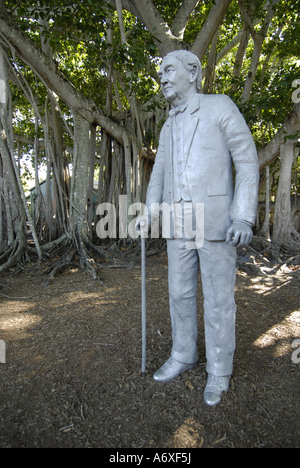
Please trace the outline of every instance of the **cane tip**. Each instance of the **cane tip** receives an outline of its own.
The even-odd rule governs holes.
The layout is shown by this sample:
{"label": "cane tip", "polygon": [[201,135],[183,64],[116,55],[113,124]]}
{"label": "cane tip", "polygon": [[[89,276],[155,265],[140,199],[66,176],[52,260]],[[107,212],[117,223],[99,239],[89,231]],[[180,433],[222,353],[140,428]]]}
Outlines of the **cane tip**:
{"label": "cane tip", "polygon": [[141,375],[143,378],[146,376],[146,372],[144,371],[143,372],[142,370]]}

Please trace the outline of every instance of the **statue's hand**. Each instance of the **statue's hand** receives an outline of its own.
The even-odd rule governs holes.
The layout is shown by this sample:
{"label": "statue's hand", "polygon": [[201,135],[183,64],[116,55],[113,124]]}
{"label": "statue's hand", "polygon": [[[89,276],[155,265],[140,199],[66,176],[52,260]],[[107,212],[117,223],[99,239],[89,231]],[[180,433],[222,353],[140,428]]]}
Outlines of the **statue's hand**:
{"label": "statue's hand", "polygon": [[143,214],[137,218],[135,225],[135,228],[138,234],[142,237],[147,237],[150,229],[151,224],[150,221],[150,216],[148,215]]}
{"label": "statue's hand", "polygon": [[251,227],[250,224],[244,221],[233,221],[232,226],[228,229],[227,233],[226,242],[233,246],[238,247],[244,246],[250,244],[253,236],[253,232]]}

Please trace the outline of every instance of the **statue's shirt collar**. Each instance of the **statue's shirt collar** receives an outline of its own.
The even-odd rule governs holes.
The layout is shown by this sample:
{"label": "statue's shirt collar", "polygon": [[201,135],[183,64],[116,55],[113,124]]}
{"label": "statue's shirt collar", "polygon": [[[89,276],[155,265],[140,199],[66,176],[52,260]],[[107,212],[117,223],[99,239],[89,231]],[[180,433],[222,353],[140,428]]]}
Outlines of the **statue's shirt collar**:
{"label": "statue's shirt collar", "polygon": [[[198,97],[200,95],[196,94],[193,94],[189,99],[188,101],[184,103],[177,107],[173,106],[170,111],[169,114],[170,117],[174,117],[178,115],[180,113],[184,113],[186,110],[190,105],[194,105],[195,101]],[[198,100],[197,101],[198,103]]]}

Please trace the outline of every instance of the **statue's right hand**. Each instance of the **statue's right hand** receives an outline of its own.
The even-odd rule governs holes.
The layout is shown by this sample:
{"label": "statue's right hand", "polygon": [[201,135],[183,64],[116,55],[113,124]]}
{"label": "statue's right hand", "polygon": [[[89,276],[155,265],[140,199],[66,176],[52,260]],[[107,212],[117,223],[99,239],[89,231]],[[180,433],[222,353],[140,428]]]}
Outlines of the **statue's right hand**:
{"label": "statue's right hand", "polygon": [[135,228],[138,234],[140,234],[141,237],[147,237],[150,229],[151,224],[150,221],[150,216],[148,215],[143,214],[137,218],[135,225]]}

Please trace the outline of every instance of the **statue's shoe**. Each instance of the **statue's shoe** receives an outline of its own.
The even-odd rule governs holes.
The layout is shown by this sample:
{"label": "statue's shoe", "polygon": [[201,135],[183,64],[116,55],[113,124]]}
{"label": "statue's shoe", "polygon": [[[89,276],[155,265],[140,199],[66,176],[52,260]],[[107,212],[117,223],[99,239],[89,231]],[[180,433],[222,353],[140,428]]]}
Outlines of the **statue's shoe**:
{"label": "statue's shoe", "polygon": [[207,384],[204,393],[204,402],[210,406],[214,406],[218,404],[221,400],[221,393],[228,390],[229,386],[230,378],[232,376],[216,376],[208,374]]}
{"label": "statue's shoe", "polygon": [[186,364],[188,363],[182,363],[176,360],[171,356],[154,374],[153,377],[155,381],[160,382],[166,382],[171,380],[177,377],[182,373],[185,371],[194,367],[196,363]]}

